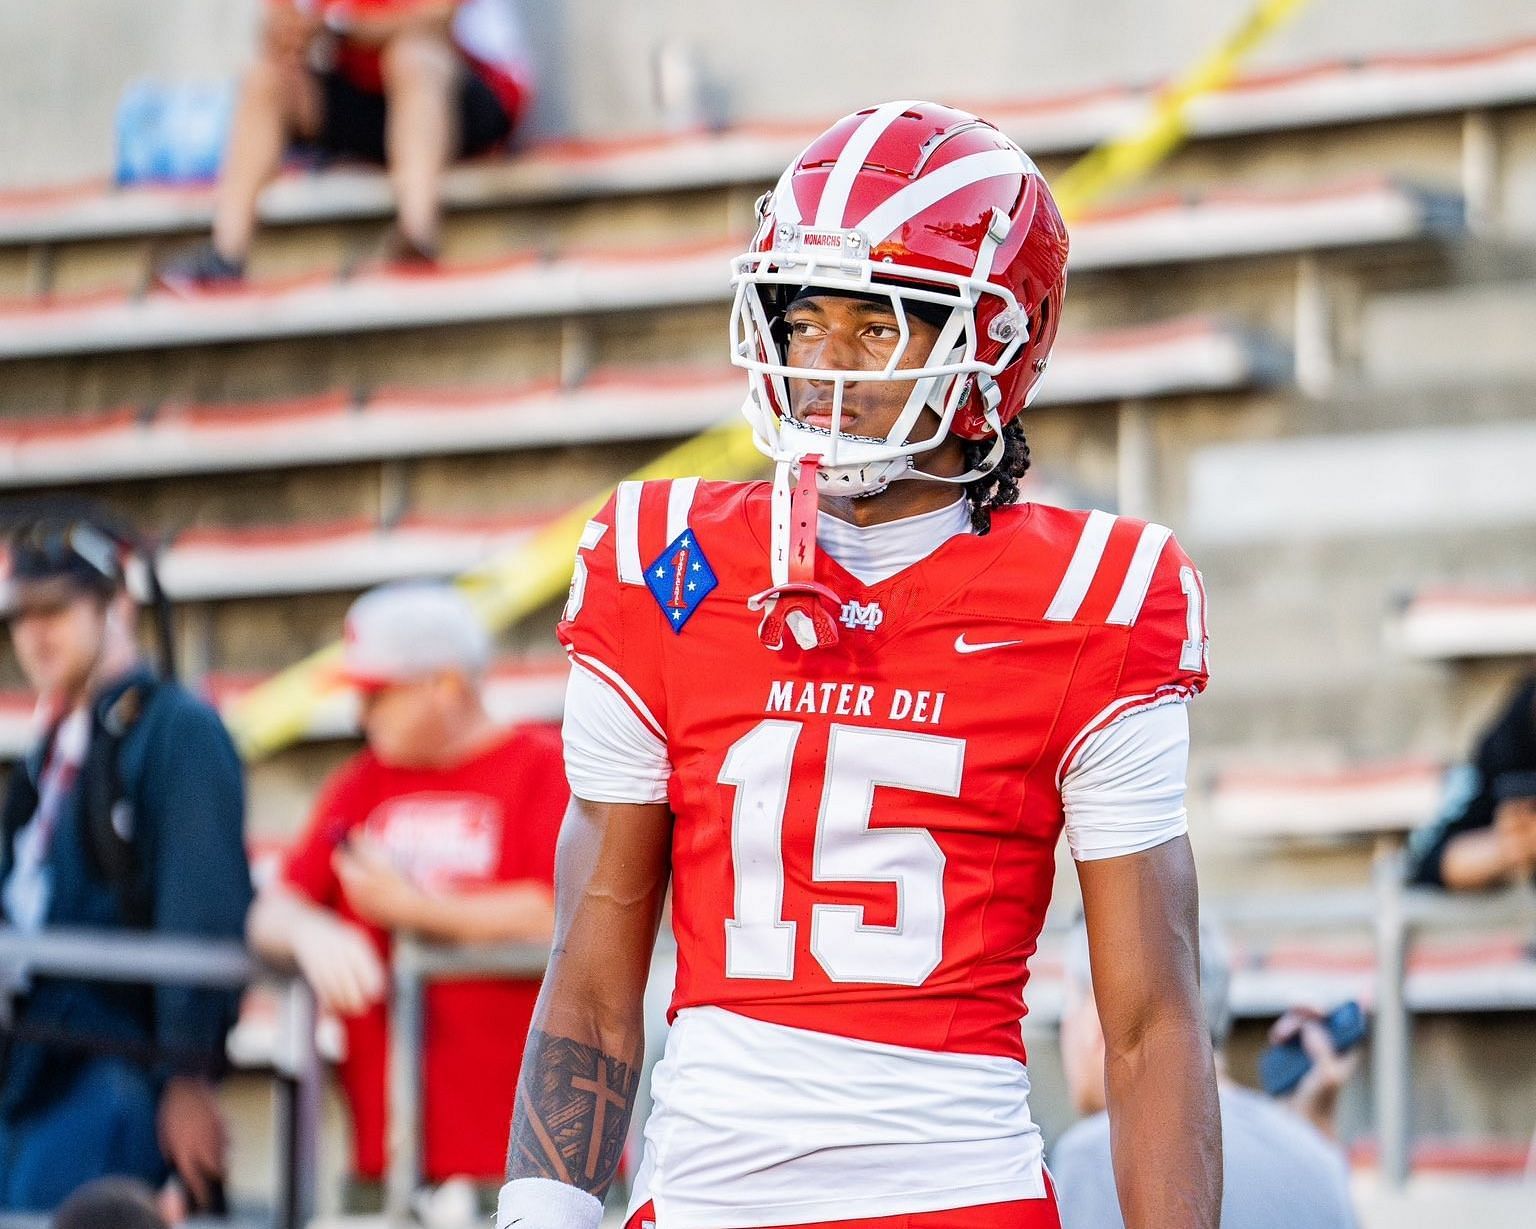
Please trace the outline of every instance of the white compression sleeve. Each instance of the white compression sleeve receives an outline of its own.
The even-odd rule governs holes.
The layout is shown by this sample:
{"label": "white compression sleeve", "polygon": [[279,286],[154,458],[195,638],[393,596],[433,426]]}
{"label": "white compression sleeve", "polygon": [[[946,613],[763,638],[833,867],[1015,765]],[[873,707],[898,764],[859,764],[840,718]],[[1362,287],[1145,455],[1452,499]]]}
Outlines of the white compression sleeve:
{"label": "white compression sleeve", "polygon": [[671,768],[665,743],[647,726],[624,699],[606,680],[573,662],[567,689],[563,730],[567,776],[574,795],[590,802],[631,803],[652,803],[666,800]]}
{"label": "white compression sleeve", "polygon": [[1063,780],[1062,791],[1067,839],[1074,859],[1082,862],[1144,851],[1188,832],[1185,799],[1188,752],[1188,717],[1184,703],[1171,703],[1136,711],[1086,739]]}

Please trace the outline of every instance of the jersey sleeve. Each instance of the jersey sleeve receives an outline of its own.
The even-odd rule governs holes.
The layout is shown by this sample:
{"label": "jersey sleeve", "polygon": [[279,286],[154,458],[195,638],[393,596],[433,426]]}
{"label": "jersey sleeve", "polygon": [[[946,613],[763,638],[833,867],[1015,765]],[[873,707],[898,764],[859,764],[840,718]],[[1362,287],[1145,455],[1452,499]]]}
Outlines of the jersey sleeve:
{"label": "jersey sleeve", "polygon": [[1124,654],[1110,700],[1079,732],[1062,764],[1060,782],[1067,840],[1074,858],[1081,862],[1142,852],[1188,832],[1185,805],[1189,729],[1184,704],[1206,686],[1208,645],[1204,591],[1198,571],[1168,530],[1151,524],[1142,528],[1138,543],[1149,543],[1144,560],[1133,559],[1107,624],[1127,627]]}
{"label": "jersey sleeve", "polygon": [[1101,695],[1102,705],[1079,727],[1058,767],[1057,783],[1062,784],[1091,740],[1131,715],[1150,709],[1185,703],[1204,689],[1208,679],[1208,644],[1205,593],[1199,572],[1167,528],[1146,524],[1138,535],[1138,558],[1133,558],[1119,590],[1116,602],[1103,627],[1110,632],[1125,628],[1118,664]]}
{"label": "jersey sleeve", "polygon": [[1206,602],[1202,578],[1187,554],[1170,533],[1153,565],[1144,602],[1130,615],[1129,640],[1116,698],[1134,703],[1139,700],[1190,699],[1205,688],[1208,678],[1208,639]]}
{"label": "jersey sleeve", "polygon": [[1066,838],[1074,860],[1084,862],[1143,852],[1188,832],[1185,804],[1188,752],[1188,722],[1184,704],[1170,703],[1139,709],[1088,738],[1064,777],[1061,790]]}
{"label": "jersey sleeve", "polygon": [[282,883],[317,904],[333,908],[340,898],[340,885],[332,865],[332,856],[351,830],[363,817],[363,790],[365,770],[361,756],[346,763],[324,783],[314,805],[308,826],[285,860],[280,878]]}
{"label": "jersey sleeve", "polygon": [[670,768],[666,758],[665,705],[654,602],[644,582],[639,542],[640,484],[625,484],[585,528],[576,553],[570,594],[557,633],[572,663],[565,722],[565,764],[573,793],[591,802],[651,802],[663,799]]}

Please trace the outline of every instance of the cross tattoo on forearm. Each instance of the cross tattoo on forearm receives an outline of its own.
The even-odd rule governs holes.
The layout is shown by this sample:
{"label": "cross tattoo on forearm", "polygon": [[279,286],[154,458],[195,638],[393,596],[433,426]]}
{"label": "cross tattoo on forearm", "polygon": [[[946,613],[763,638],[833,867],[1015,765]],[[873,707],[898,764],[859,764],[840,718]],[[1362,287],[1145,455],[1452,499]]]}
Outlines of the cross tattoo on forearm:
{"label": "cross tattoo on forearm", "polygon": [[590,1093],[596,1098],[594,1105],[594,1120],[592,1124],[586,1166],[586,1176],[590,1179],[596,1177],[600,1146],[602,1141],[607,1110],[610,1105],[623,1111],[626,1119],[632,1103],[632,1098],[626,1099],[624,1095],[607,1084],[604,1058],[600,1054],[597,1058],[596,1071],[593,1079],[572,1078],[570,1082],[572,1089]]}
{"label": "cross tattoo on forearm", "polygon": [[601,1197],[612,1182],[639,1084],[638,1064],[630,1064],[593,1046],[532,1029],[519,1088],[508,1158],[508,1178],[543,1177],[579,1187]]}

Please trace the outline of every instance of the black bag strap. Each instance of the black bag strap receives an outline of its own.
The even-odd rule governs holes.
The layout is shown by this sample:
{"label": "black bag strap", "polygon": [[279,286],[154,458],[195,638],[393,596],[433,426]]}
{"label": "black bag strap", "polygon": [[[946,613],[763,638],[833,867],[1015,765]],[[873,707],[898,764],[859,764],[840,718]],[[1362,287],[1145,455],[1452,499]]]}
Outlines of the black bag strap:
{"label": "black bag strap", "polygon": [[140,856],[144,839],[139,832],[134,800],[124,786],[121,765],[123,743],[154,699],[159,683],[146,677],[134,681],[93,709],[90,743],[78,778],[87,855],[97,876],[111,886],[118,899],[120,913],[125,926],[132,929],[147,929],[153,921],[153,893]]}

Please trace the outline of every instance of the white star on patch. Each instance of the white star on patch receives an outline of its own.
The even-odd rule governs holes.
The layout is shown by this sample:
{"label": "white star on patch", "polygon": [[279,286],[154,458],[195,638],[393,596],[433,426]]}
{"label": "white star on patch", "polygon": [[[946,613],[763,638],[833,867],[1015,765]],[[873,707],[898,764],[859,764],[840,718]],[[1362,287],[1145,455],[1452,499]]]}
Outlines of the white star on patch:
{"label": "white star on patch", "polygon": [[701,570],[701,565],[695,561],[692,565],[692,570],[696,572]]}
{"label": "white star on patch", "polygon": [[664,578],[665,574],[665,570],[664,567],[658,567],[654,575],[658,578]]}
{"label": "white star on patch", "polygon": [[687,587],[688,591],[694,591],[697,587],[697,582],[688,582]]}
{"label": "white star on patch", "polygon": [[682,616],[682,612],[677,611],[672,612],[672,616],[674,620],[679,620]]}

